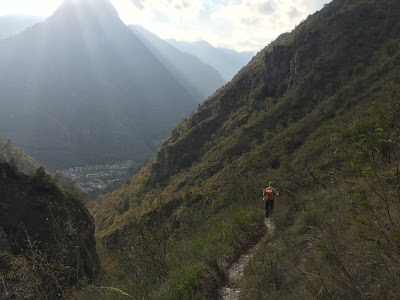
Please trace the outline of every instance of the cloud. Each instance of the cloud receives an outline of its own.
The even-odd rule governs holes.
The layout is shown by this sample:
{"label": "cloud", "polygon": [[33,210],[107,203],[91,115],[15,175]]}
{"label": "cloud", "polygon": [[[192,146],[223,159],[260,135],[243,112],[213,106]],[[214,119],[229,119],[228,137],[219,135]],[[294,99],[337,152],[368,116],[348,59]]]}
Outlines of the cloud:
{"label": "cloud", "polygon": [[[259,50],[268,44],[282,33],[290,31],[302,20],[322,7],[331,0],[110,0],[117,10],[123,21],[128,24],[139,24],[163,38],[172,38],[190,41],[205,40],[216,46],[222,46],[239,50]],[[48,16],[63,0],[0,0],[0,14],[13,13]]]}
{"label": "cloud", "polygon": [[19,14],[31,16],[35,16],[46,17],[50,15],[62,4],[63,0],[34,0],[36,1],[28,0],[14,0],[10,1],[4,0],[0,0],[0,16],[4,15],[13,14]]}
{"label": "cloud", "polygon": [[258,45],[249,41],[240,41],[236,44],[239,46],[245,48],[252,49],[256,49]]}
{"label": "cloud", "polygon": [[289,15],[291,19],[295,19],[301,16],[302,16],[302,12],[297,9],[297,8],[292,6],[291,11],[290,9]]}
{"label": "cloud", "polygon": [[[190,0],[192,1],[186,0],[130,0],[131,3],[137,8],[145,13],[150,13],[155,10],[161,11],[167,15],[176,11],[184,11],[189,12],[198,11],[202,5],[203,0]],[[111,0],[114,2],[121,2],[124,0]]]}
{"label": "cloud", "polygon": [[220,8],[212,13],[212,19],[213,23],[217,23],[230,28],[229,32],[225,31],[228,35],[219,40],[209,41],[240,50],[260,50],[284,32],[290,32],[301,20],[306,19],[308,15],[313,13],[318,9],[322,8],[324,4],[330,2],[330,0],[244,0],[234,3],[232,2]]}
{"label": "cloud", "polygon": [[[215,46],[220,46],[242,51],[249,50],[260,50],[281,34],[292,30],[302,20],[319,9],[331,0],[110,0],[114,3],[120,3],[123,8],[118,10],[126,23],[141,25],[162,38],[170,38],[189,41],[204,40]],[[129,9],[121,4],[125,1],[129,2],[135,13],[128,14]]]}
{"label": "cloud", "polygon": [[241,23],[245,25],[257,25],[261,24],[263,20],[262,19],[262,18],[255,17],[251,17],[249,18],[243,18],[241,19]]}
{"label": "cloud", "polygon": [[275,12],[275,5],[274,1],[267,1],[267,2],[259,4],[258,7],[259,12],[264,15],[269,15]]}
{"label": "cloud", "polygon": [[143,8],[145,8],[143,4],[146,1],[144,0],[131,0],[131,1],[138,9],[143,10],[145,9]]}
{"label": "cloud", "polygon": [[177,9],[185,9],[190,8],[190,4],[187,1],[183,0],[182,2],[181,0],[181,4],[175,4],[174,8],[175,7]]}

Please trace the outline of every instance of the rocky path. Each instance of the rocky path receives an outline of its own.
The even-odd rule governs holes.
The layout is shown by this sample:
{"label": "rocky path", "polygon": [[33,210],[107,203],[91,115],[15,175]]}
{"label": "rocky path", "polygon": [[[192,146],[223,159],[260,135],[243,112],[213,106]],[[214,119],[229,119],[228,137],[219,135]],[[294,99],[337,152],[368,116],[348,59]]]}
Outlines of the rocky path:
{"label": "rocky path", "polygon": [[[231,266],[228,272],[229,281],[227,285],[220,289],[219,293],[220,295],[220,299],[225,300],[235,300],[239,299],[241,281],[243,276],[243,272],[244,268],[250,260],[256,251],[260,247],[259,243],[256,245],[247,252],[240,256],[238,260]],[[266,218],[264,221],[268,233],[273,233],[275,229],[275,226],[269,218]]]}

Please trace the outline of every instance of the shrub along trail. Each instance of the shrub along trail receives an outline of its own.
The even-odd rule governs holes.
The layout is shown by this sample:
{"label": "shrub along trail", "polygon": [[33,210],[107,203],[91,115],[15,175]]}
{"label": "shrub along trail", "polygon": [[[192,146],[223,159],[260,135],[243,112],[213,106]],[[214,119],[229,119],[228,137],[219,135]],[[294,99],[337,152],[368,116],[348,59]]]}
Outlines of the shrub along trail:
{"label": "shrub along trail", "polygon": [[[222,287],[219,292],[220,299],[225,300],[235,300],[239,299],[241,281],[243,276],[243,272],[245,267],[252,257],[256,251],[260,246],[260,242],[259,242],[245,253],[241,255],[235,263],[233,263],[228,272],[228,278],[229,280],[226,286]],[[273,233],[275,229],[275,226],[269,218],[266,218],[264,222],[267,229],[267,233]]]}

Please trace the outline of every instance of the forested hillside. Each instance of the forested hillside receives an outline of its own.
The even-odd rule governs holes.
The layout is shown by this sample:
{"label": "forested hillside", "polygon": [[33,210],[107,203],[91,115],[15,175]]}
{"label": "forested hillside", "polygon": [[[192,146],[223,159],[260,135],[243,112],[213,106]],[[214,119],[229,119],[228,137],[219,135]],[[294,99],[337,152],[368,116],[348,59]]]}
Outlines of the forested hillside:
{"label": "forested hillside", "polygon": [[218,91],[172,130],[160,147],[156,158],[120,189],[88,204],[96,222],[98,238],[102,241],[101,254],[107,274],[105,281],[139,298],[164,299],[213,299],[218,297],[217,288],[224,283],[227,267],[241,252],[254,244],[264,233],[261,190],[269,180],[282,192],[273,217],[276,227],[275,233],[266,235],[262,240],[260,249],[245,271],[245,283],[240,297],[244,299],[289,299],[310,298],[333,299],[395,299],[399,297],[399,262],[400,193],[398,159],[399,152],[400,82],[400,3],[396,0],[334,0],[320,11],[309,17],[292,32],[281,36],[262,51],[229,83]]}

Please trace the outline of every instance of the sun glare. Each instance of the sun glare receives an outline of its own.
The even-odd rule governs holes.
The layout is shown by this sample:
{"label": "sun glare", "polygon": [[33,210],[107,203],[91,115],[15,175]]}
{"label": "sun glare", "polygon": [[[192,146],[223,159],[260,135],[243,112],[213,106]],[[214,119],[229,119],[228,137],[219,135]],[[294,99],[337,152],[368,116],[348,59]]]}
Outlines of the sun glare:
{"label": "sun glare", "polygon": [[28,15],[35,16],[46,17],[53,13],[56,8],[62,3],[62,0],[0,0],[0,15],[11,15],[9,14],[17,15]]}

